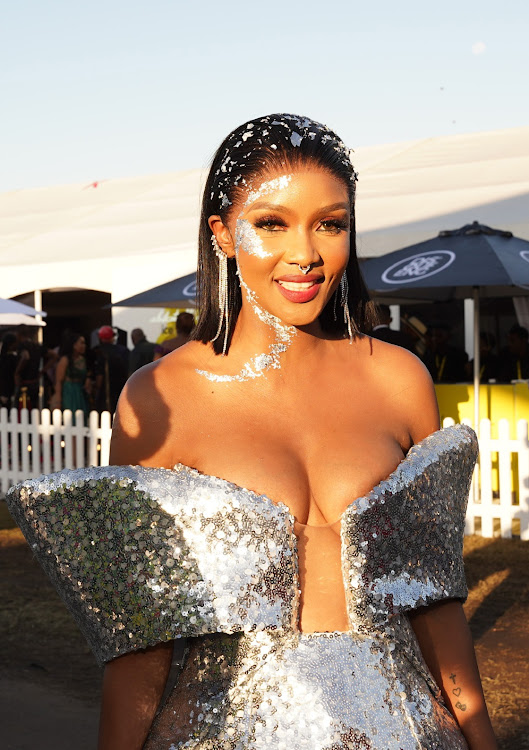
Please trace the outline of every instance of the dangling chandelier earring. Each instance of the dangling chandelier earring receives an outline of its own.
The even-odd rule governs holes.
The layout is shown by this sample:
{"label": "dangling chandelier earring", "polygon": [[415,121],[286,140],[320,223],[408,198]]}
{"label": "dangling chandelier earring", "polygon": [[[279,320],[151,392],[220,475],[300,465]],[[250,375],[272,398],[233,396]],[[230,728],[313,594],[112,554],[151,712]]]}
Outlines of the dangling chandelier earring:
{"label": "dangling chandelier earring", "polygon": [[[350,342],[351,344],[353,341],[353,328],[348,303],[348,281],[346,271],[344,270],[339,286],[340,296],[340,304],[343,309],[344,319],[344,323],[346,324]],[[337,292],[335,300],[335,306],[334,310],[335,314],[335,320],[337,319],[336,308],[336,303],[338,296]]]}
{"label": "dangling chandelier earring", "polygon": [[228,285],[227,262],[227,256],[222,250],[214,234],[211,237],[212,246],[219,263],[218,280],[218,293],[219,321],[218,328],[215,336],[212,340],[212,343],[219,338],[223,324],[225,327],[224,338],[222,352],[223,356],[226,355],[229,327]]}

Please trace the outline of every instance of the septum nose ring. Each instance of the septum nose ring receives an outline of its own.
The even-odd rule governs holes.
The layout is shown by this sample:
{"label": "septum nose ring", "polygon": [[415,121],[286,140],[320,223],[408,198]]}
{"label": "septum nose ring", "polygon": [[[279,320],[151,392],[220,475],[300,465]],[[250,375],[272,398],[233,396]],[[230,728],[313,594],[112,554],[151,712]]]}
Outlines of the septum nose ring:
{"label": "septum nose ring", "polygon": [[298,263],[298,267],[302,274],[305,275],[309,272],[311,268],[311,264],[307,265],[308,266],[303,266],[299,264]]}

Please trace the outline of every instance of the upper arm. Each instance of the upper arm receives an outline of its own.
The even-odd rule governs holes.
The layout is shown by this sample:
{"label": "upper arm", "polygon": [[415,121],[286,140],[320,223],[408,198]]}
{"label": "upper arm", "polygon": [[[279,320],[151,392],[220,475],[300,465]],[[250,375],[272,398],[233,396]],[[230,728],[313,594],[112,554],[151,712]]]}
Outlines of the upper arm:
{"label": "upper arm", "polygon": [[[128,653],[106,664],[103,686],[98,750],[133,750],[142,748],[163,692],[171,664],[172,642],[165,642],[144,650]],[[171,452],[170,411],[162,396],[163,390],[157,377],[155,368],[146,367],[139,370],[127,381],[119,400],[113,424],[110,458],[111,465],[142,465],[154,467],[171,467]]]}
{"label": "upper arm", "polygon": [[171,468],[174,462],[171,461],[171,428],[172,420],[169,407],[164,398],[163,390],[155,367],[148,366],[135,372],[128,380],[120,396],[114,419],[110,452],[110,463],[114,465],[139,465]]}
{"label": "upper arm", "polygon": [[415,444],[440,428],[440,421],[437,400],[433,381],[426,367],[415,355],[408,351],[399,347],[392,347],[391,360],[388,368],[391,373],[391,382],[392,402],[398,416],[399,422],[403,424],[409,435],[411,443]]}
{"label": "upper arm", "polygon": [[15,375],[18,375],[25,367],[29,358],[29,354],[27,349],[21,349],[18,355],[18,359],[15,371]]}
{"label": "upper arm", "polygon": [[65,377],[68,359],[64,356],[59,359],[56,369],[56,384],[62,383]]}

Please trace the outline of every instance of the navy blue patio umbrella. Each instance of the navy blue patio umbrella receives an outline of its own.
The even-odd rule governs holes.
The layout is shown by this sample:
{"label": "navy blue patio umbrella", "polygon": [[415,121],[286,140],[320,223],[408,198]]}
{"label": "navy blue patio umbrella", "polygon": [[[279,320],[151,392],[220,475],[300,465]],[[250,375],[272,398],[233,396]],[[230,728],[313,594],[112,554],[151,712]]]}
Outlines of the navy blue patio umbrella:
{"label": "navy blue patio umbrella", "polygon": [[194,307],[196,303],[196,273],[194,272],[183,277],[175,279],[120,301],[112,304],[112,306],[124,306],[185,308],[190,307]]}
{"label": "navy blue patio umbrella", "polygon": [[479,342],[479,297],[524,296],[529,295],[529,242],[513,236],[511,232],[493,229],[475,221],[459,229],[441,231],[436,237],[377,258],[368,259],[362,263],[362,271],[368,287],[377,296],[400,301],[407,299],[453,299],[472,298],[474,302],[474,419],[476,428],[479,422],[479,385],[480,381]]}

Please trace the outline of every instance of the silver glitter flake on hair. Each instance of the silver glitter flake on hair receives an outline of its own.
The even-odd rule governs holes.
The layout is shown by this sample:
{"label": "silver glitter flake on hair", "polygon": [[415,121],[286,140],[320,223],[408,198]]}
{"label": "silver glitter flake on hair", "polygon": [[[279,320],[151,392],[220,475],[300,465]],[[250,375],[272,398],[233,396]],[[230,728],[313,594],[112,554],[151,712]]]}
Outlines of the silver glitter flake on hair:
{"label": "silver glitter flake on hair", "polygon": [[295,519],[287,506],[251,490],[181,465],[168,469],[118,466],[65,471],[25,482],[8,491],[7,505],[35,554],[56,587],[101,662],[178,637],[186,640],[182,664],[145,742],[144,750],[353,750],[467,750],[466,743],[424,661],[408,617],[410,610],[450,599],[466,598],[462,551],[465,509],[478,444],[471,428],[459,425],[438,431],[414,447],[391,475],[363,498],[352,499],[342,515],[340,527],[341,561],[349,624],[346,632],[303,633],[299,629],[299,610],[303,585],[299,564]]}
{"label": "silver glitter flake on hair", "polygon": [[287,143],[290,148],[299,148],[304,139],[314,141],[319,138],[324,143],[328,142],[350,175],[350,180],[353,184],[358,178],[351,161],[352,151],[325,125],[306,117],[301,117],[294,114],[281,114],[262,117],[247,124],[245,131],[241,134],[240,130],[235,131],[228,140],[220,166],[215,172],[215,188],[211,195],[213,200],[216,190],[219,204],[223,209],[230,205],[227,195],[231,187],[244,187],[245,183],[240,173],[240,169],[252,157],[252,142],[262,143],[264,139],[278,141],[270,143],[270,147],[276,151],[280,141]]}

